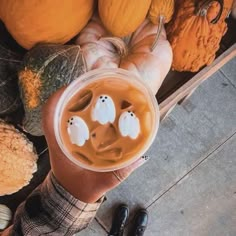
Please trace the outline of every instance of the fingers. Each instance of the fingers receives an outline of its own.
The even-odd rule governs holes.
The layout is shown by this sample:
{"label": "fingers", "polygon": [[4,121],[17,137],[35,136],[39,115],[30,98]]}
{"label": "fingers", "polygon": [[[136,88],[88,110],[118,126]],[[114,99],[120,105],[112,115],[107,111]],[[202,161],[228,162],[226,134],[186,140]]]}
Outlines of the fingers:
{"label": "fingers", "polygon": [[114,171],[113,170],[113,174],[117,180],[117,181],[121,182],[125,180],[128,176],[138,168],[144,164],[149,160],[149,157],[147,156],[143,156],[136,161],[130,165],[122,169],[121,169]]}

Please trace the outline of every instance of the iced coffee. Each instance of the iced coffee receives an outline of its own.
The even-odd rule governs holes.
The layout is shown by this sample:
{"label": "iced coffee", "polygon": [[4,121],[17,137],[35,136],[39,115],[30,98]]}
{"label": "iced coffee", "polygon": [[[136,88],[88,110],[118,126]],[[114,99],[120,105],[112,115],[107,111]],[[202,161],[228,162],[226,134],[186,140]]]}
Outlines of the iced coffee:
{"label": "iced coffee", "polygon": [[99,72],[93,79],[87,80],[84,84],[81,80],[81,85],[71,93],[68,93],[63,105],[61,107],[59,117],[59,138],[64,151],[74,162],[86,168],[94,170],[102,171],[115,169],[123,167],[130,163],[136,159],[146,151],[155,136],[158,125],[157,104],[154,97],[151,96],[147,88],[141,83],[131,74],[118,70],[119,73],[111,73]]}

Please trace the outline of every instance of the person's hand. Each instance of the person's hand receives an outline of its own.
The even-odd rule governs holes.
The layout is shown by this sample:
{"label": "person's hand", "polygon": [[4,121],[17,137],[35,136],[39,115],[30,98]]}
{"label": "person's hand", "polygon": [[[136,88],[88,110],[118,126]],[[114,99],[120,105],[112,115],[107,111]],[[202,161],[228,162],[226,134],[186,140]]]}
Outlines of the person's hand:
{"label": "person's hand", "polygon": [[63,153],[58,145],[54,134],[53,121],[55,109],[57,103],[61,95],[65,88],[62,88],[51,96],[47,102],[44,106],[42,115],[43,119],[43,127],[49,150],[50,159],[52,170],[56,178],[61,185],[70,193],[75,197],[80,200],[87,203],[91,203],[95,202],[99,199],[108,191],[116,187],[117,186],[130,175],[133,171],[146,162],[147,158],[143,156],[131,165],[122,169],[110,172],[97,172],[91,171],[78,167],[65,157]]}

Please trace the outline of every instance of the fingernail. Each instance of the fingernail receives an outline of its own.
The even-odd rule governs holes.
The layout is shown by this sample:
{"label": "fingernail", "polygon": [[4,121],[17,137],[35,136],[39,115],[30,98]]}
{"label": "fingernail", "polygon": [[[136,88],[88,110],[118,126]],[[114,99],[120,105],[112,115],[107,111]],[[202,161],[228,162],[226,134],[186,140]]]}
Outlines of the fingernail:
{"label": "fingernail", "polygon": [[149,160],[151,158],[149,156],[145,155],[141,157],[145,162]]}
{"label": "fingernail", "polygon": [[142,156],[137,162],[137,167],[139,167],[146,163],[150,158],[149,156],[145,155],[146,156]]}

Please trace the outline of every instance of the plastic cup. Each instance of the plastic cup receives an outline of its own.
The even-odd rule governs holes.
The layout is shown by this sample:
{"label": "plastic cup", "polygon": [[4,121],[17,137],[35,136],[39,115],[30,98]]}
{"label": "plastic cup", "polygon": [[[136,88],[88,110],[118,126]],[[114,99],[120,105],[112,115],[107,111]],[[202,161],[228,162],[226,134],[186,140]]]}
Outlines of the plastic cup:
{"label": "plastic cup", "polygon": [[[101,172],[113,171],[118,169],[123,168],[133,163],[139,158],[144,155],[154,141],[156,135],[158,130],[160,117],[158,104],[156,99],[154,95],[148,86],[138,77],[132,73],[128,71],[121,69],[97,69],[88,72],[82,75],[73,81],[65,90],[61,96],[58,102],[55,110],[54,121],[54,130],[56,139],[59,146],[66,158],[67,158],[76,165],[83,168],[94,171]],[[151,122],[152,126],[151,131],[145,143],[141,149],[131,158],[124,162],[116,165],[112,164],[111,166],[99,167],[87,164],[74,157],[63,142],[61,131],[61,125],[62,115],[65,108],[69,101],[80,91],[85,88],[93,82],[97,81],[98,82],[108,78],[116,79],[125,84],[126,83],[134,85],[142,92],[146,99],[151,105],[152,113]],[[116,89],[114,87],[114,92]]]}

